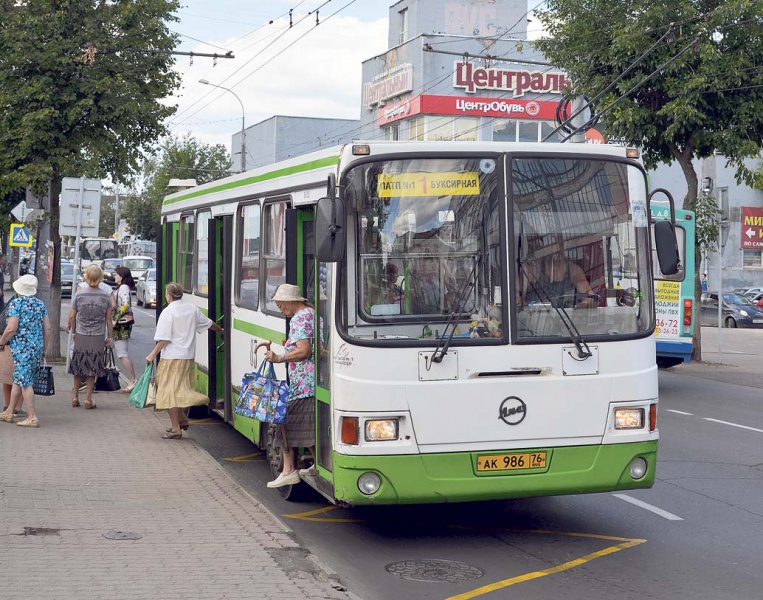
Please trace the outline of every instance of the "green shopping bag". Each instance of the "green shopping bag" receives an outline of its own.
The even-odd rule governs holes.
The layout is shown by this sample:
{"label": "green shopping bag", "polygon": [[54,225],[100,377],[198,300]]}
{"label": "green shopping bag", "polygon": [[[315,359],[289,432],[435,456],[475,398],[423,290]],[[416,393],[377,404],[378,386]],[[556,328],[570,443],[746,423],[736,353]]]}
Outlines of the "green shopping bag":
{"label": "green shopping bag", "polygon": [[144,372],[138,380],[129,397],[129,403],[137,408],[145,408],[148,396],[149,388],[151,383],[152,369],[153,367],[151,363],[147,363]]}

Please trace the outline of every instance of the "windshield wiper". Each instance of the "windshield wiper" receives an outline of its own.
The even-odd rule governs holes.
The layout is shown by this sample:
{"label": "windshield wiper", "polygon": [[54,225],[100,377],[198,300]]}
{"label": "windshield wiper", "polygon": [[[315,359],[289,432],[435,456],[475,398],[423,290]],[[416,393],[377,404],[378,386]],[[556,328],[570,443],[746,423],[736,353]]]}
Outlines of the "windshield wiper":
{"label": "windshield wiper", "polygon": [[[472,280],[476,275],[481,256],[477,255],[470,273],[467,279],[459,290],[454,308],[451,312],[447,321],[441,338],[431,356],[430,361],[434,363],[440,363],[447,353],[448,349],[456,330],[458,317],[462,312],[463,306],[468,296],[467,292],[473,285]],[[446,337],[446,333],[450,325],[454,326]]]}
{"label": "windshield wiper", "polygon": [[[533,291],[538,297],[545,300],[555,311],[569,333],[576,348],[580,359],[582,360],[592,356],[592,352],[567,312],[558,302],[553,299],[547,289],[541,283],[530,278],[527,278]],[[520,273],[524,273],[524,266],[528,261],[518,260],[520,269]]]}

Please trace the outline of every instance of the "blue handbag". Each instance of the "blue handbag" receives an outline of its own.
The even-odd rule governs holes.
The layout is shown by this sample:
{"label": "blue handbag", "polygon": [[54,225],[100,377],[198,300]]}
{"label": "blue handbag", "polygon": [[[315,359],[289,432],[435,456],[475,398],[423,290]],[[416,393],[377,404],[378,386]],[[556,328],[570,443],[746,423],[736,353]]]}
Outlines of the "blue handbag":
{"label": "blue handbag", "polygon": [[272,363],[268,363],[268,367],[266,371],[266,378],[257,408],[255,412],[255,418],[260,421],[275,424],[281,424],[286,421],[287,403],[289,392],[288,383],[285,381],[279,381],[276,377]]}
{"label": "blue handbag", "polygon": [[261,398],[264,387],[267,381],[267,374],[264,372],[265,362],[262,362],[257,372],[246,373],[242,380],[241,390],[234,410],[235,414],[245,417],[254,418]]}

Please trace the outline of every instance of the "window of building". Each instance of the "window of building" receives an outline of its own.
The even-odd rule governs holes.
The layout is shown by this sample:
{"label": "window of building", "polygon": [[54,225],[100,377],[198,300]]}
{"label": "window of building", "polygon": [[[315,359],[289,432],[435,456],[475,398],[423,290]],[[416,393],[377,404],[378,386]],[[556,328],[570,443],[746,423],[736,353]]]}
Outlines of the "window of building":
{"label": "window of building", "polygon": [[192,292],[193,286],[193,273],[195,242],[195,223],[193,214],[182,215],[180,222],[180,230],[178,254],[178,272],[181,286],[185,292]]}
{"label": "window of building", "polygon": [[286,281],[286,211],[289,205],[287,200],[268,203],[263,209],[263,250],[261,255],[262,269],[265,284],[263,301],[264,311],[277,315],[282,316],[275,303],[272,299],[278,287]]}
{"label": "window of building", "polygon": [[479,118],[473,118],[446,116],[430,116],[418,116],[409,121],[409,139],[417,141],[476,141],[479,128]]}
{"label": "window of building", "polygon": [[[547,121],[541,121],[541,136],[540,140],[542,141],[550,134],[555,130],[557,126],[555,123]],[[554,135],[545,141],[552,142],[560,142],[562,138],[561,130],[558,132],[554,133]]]}
{"label": "window of building", "polygon": [[763,268],[763,251],[759,250],[743,250],[743,268],[748,269],[759,269]]}
{"label": "window of building", "polygon": [[540,141],[539,134],[540,129],[538,121],[518,121],[518,142],[536,142]]}
{"label": "window of building", "polygon": [[409,140],[414,141],[425,141],[425,116],[419,116],[409,121]]}
{"label": "window of building", "polygon": [[383,139],[387,141],[399,141],[399,129],[400,131],[399,123],[393,123],[393,124],[383,127],[382,128]]}
{"label": "window of building", "polygon": [[209,238],[209,225],[211,218],[211,213],[207,211],[197,213],[196,242],[196,294],[203,296],[208,296],[209,272],[209,256],[208,252]]}
{"label": "window of building", "polygon": [[493,141],[516,142],[516,122],[508,119],[495,119],[493,122]]}
{"label": "window of building", "polygon": [[[525,121],[510,119],[495,119],[493,122],[493,141],[524,142],[537,142],[542,141],[544,137],[553,131],[557,127],[552,121],[541,121],[537,120],[529,121]],[[558,133],[547,141],[559,142],[561,138],[561,135]]]}
{"label": "window of building", "polygon": [[260,204],[250,204],[240,208],[239,215],[240,244],[237,259],[236,272],[238,278],[236,300],[237,305],[254,310],[259,307],[260,254]]}
{"label": "window of building", "polygon": [[408,8],[402,10],[398,12],[399,18],[399,30],[398,44],[403,44],[408,38]]}
{"label": "window of building", "polygon": [[454,127],[453,136],[454,141],[478,141],[479,118],[457,118],[452,121]]}

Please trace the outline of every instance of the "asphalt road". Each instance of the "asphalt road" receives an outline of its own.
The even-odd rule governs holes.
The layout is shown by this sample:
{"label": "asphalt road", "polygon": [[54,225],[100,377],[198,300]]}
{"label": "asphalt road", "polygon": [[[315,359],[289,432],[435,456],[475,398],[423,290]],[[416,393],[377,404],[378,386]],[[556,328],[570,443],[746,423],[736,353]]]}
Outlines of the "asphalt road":
{"label": "asphalt road", "polygon": [[[191,437],[215,457],[230,476],[294,530],[295,537],[315,555],[327,571],[335,571],[353,595],[367,600],[496,598],[542,600],[559,596],[566,600],[643,599],[744,600],[763,598],[763,525],[763,421],[762,378],[757,375],[758,349],[763,343],[763,331],[723,331],[719,349],[716,331],[708,330],[703,364],[688,365],[660,373],[660,406],[658,424],[662,436],[655,488],[629,492],[448,505],[343,509],[329,505],[315,494],[302,503],[288,502],[264,484],[272,477],[260,451],[226,424],[216,419],[199,420],[191,429]],[[153,310],[138,308],[130,353],[137,367],[153,345]]]}
{"label": "asphalt road", "polygon": [[[763,331],[725,332],[720,354],[709,346],[704,363],[661,372],[659,424],[661,439],[657,481],[653,489],[614,494],[602,494],[451,505],[341,509],[327,504],[319,496],[302,503],[286,502],[274,491],[264,488],[271,476],[260,452],[226,425],[212,419],[193,428],[193,438],[208,450],[239,483],[291,527],[300,540],[360,598],[379,600],[394,599],[516,598],[543,600],[557,596],[573,599],[639,599],[746,600],[763,598],[763,575],[760,568],[763,549],[763,407],[759,388],[732,382],[754,377],[758,348],[763,341]],[[707,336],[709,344],[717,342],[712,331]]]}

